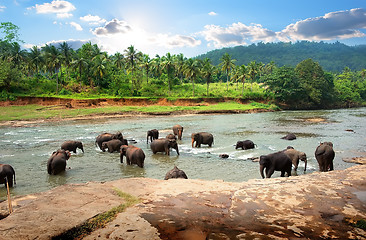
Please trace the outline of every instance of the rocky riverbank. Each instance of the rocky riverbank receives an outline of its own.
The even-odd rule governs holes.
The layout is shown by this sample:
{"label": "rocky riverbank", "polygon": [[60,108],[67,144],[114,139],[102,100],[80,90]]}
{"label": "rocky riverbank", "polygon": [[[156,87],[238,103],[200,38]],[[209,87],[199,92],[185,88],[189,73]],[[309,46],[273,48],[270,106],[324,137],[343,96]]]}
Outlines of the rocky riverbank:
{"label": "rocky riverbank", "polygon": [[[318,172],[289,178],[255,179],[244,182],[207,181],[196,179],[179,179],[163,180],[140,178],[122,179],[110,182],[63,185],[46,192],[18,197],[12,200],[14,212],[0,221],[0,239],[50,239],[86,222],[91,218],[125,202],[115,191],[121,191],[140,198],[139,203],[118,214],[115,220],[109,223],[103,228],[93,232],[84,239],[285,239],[366,239],[366,231],[353,225],[358,221],[366,220],[366,165],[358,165],[347,169],[323,173]],[[7,210],[7,202],[1,202],[0,208],[4,216]]]}

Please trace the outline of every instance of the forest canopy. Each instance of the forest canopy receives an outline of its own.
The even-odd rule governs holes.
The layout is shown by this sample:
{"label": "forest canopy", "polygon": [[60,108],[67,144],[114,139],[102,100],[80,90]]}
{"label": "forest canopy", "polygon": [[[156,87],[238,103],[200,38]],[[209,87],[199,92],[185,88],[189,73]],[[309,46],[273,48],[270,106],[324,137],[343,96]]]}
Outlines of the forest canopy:
{"label": "forest canopy", "polygon": [[[60,96],[76,98],[105,97],[138,97],[157,98],[161,97],[176,98],[207,97],[221,98],[226,97],[273,102],[289,108],[303,109],[314,108],[344,107],[364,105],[366,101],[366,78],[365,61],[359,66],[360,70],[355,70],[349,67],[353,60],[366,56],[354,53],[354,48],[363,51],[363,46],[349,47],[339,43],[332,44],[301,42],[295,44],[283,43],[261,44],[217,50],[207,53],[205,57],[188,58],[181,54],[173,54],[167,53],[163,56],[150,56],[141,52],[132,45],[123,51],[111,55],[101,50],[98,45],[87,42],[78,49],[74,49],[66,42],[59,44],[47,44],[41,47],[35,46],[29,49],[22,49],[18,33],[19,28],[10,22],[0,24],[0,100],[13,99],[17,96]],[[315,46],[329,49],[329,59],[324,56],[321,62],[305,55]],[[343,60],[342,71],[332,72],[323,67],[322,62],[327,61]],[[278,63],[269,57],[274,54],[291,62],[291,64]],[[245,49],[253,58],[244,60],[239,49]],[[349,60],[331,54],[349,51]],[[305,54],[299,55],[285,50],[286,46],[289,50],[294,47]],[[269,56],[266,60],[257,60],[264,55]],[[207,57],[214,53],[213,57]]]}

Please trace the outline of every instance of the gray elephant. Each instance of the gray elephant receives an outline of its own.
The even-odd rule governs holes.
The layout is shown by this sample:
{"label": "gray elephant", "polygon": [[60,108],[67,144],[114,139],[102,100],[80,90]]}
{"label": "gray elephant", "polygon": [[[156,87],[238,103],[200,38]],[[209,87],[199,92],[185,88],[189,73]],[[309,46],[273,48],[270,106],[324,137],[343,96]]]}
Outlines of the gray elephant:
{"label": "gray elephant", "polygon": [[167,180],[173,178],[179,178],[188,179],[188,178],[184,171],[179,169],[175,166],[174,167],[174,168],[167,172],[165,176],[164,180]]}
{"label": "gray elephant", "polygon": [[101,149],[104,153],[107,148],[109,153],[115,152],[119,152],[122,145],[127,145],[118,139],[113,139],[106,142],[103,142],[102,145]]}
{"label": "gray elephant", "polygon": [[260,156],[260,162],[259,160],[260,168],[260,173],[263,179],[265,177],[263,172],[265,168],[267,178],[270,178],[274,172],[275,171],[281,171],[281,177],[284,177],[286,172],[287,172],[288,176],[291,176],[292,162],[290,158],[282,151],[281,152],[271,153],[273,154],[264,155]]}
{"label": "gray elephant", "polygon": [[297,170],[299,163],[300,160],[305,162],[304,172],[306,171],[307,163],[307,157],[305,153],[303,152],[301,152],[292,148],[288,148],[284,150],[284,152],[291,160],[294,167],[294,171],[298,171]]}
{"label": "gray elephant", "polygon": [[48,159],[47,166],[47,170],[50,175],[56,175],[66,170],[66,162],[70,157],[70,153],[71,152],[60,149],[52,153],[51,157]]}
{"label": "gray elephant", "polygon": [[81,149],[84,154],[84,152],[83,145],[81,141],[66,141],[61,145],[61,149],[76,153],[77,148]]}
{"label": "gray elephant", "polygon": [[194,142],[196,143],[195,146],[196,147],[201,147],[201,144],[206,144],[210,147],[212,146],[214,139],[213,135],[211,133],[205,132],[200,132],[198,133],[193,133],[191,134],[192,142],[192,149],[194,146]]}
{"label": "gray elephant", "polygon": [[178,136],[178,140],[181,140],[182,139],[183,127],[181,125],[177,124],[178,125],[174,125],[172,129],[173,129],[173,131],[174,135]]}
{"label": "gray elephant", "polygon": [[129,146],[125,145],[122,145],[120,149],[120,162],[123,163],[123,156],[126,156],[126,161],[128,165],[137,164],[139,167],[143,168],[144,166],[145,155],[142,149],[131,145]]}
{"label": "gray elephant", "polygon": [[319,168],[319,169],[321,172],[325,172],[334,170],[333,164],[334,156],[335,158],[335,153],[333,149],[333,144],[330,142],[323,142],[317,147],[315,152],[315,156],[318,162]]}
{"label": "gray elephant", "polygon": [[150,142],[152,142],[154,140],[159,138],[159,131],[157,129],[154,129],[147,131],[147,144],[150,137]]}
{"label": "gray elephant", "polygon": [[96,142],[95,142],[99,147],[102,151],[102,143],[114,139],[118,139],[123,142],[124,140],[123,136],[121,132],[117,132],[116,134],[106,133],[101,134],[96,137]]}
{"label": "gray elephant", "polygon": [[296,135],[292,133],[290,133],[285,136],[280,139],[291,140],[295,140],[296,139]]}
{"label": "gray elephant", "polygon": [[12,166],[8,164],[0,164],[0,184],[5,184],[5,188],[6,186],[7,181],[9,186],[9,187],[13,187],[13,180],[16,185],[15,172]]}
{"label": "gray elephant", "polygon": [[235,149],[242,148],[242,150],[252,149],[255,148],[255,143],[254,145],[253,141],[249,140],[244,140],[246,141],[237,141]]}
{"label": "gray elephant", "polygon": [[177,140],[177,139],[176,135],[175,135],[171,133],[167,135],[166,138],[168,139]]}
{"label": "gray elephant", "polygon": [[165,152],[166,155],[170,155],[170,149],[172,148],[176,150],[178,156],[179,154],[178,145],[176,141],[174,140],[169,139],[165,138],[161,138],[153,141],[150,145],[151,151],[152,149],[153,154],[155,154],[158,152]]}

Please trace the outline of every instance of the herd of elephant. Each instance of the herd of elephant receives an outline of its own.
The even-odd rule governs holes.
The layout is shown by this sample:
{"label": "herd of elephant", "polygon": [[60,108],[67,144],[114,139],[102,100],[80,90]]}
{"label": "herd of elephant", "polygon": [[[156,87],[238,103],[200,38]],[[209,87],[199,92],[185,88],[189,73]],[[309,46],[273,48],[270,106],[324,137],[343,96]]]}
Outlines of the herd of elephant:
{"label": "herd of elephant", "polygon": [[[307,157],[305,153],[297,150],[289,145],[286,149],[266,155],[261,155],[259,159],[260,171],[262,178],[270,178],[275,171],[280,171],[283,178],[287,172],[287,176],[291,176],[292,166],[294,166],[294,171],[297,171],[300,160],[305,162],[305,166],[304,171],[306,171],[307,163]],[[129,145],[127,139],[124,139],[122,133],[118,132],[114,134],[110,133],[104,133],[97,136],[95,143],[104,153],[108,148],[108,152],[120,152],[120,162],[123,163],[123,157],[126,157],[126,161],[128,165],[135,164],[143,169],[144,166],[145,154],[143,150],[133,145]],[[172,127],[173,134],[169,134],[164,138],[159,138],[159,131],[155,129],[147,131],[147,144],[150,140],[150,148],[154,154],[161,152],[170,155],[170,150],[174,148],[178,156],[179,154],[178,144],[177,141],[182,139],[183,128],[180,124]],[[61,144],[61,148],[52,153],[47,163],[47,172],[51,175],[57,175],[66,170],[66,162],[70,157],[72,152],[76,153],[77,148],[84,152],[83,144],[79,141],[67,141]],[[315,157],[318,163],[320,171],[324,172],[333,170],[333,161],[335,154],[332,142],[323,142],[315,149]],[[0,164],[0,184],[7,184],[11,187],[16,184],[14,168],[8,164]],[[202,144],[208,145],[210,148],[214,142],[214,137],[211,133],[205,132],[191,133],[192,147],[200,148]],[[165,180],[172,178],[188,178],[184,171],[181,170],[176,167],[166,173]],[[244,150],[253,149],[257,146],[250,139],[243,141],[237,141],[235,148]],[[281,139],[293,140],[297,138],[292,132]],[[221,153],[220,157],[225,158],[229,155]]]}

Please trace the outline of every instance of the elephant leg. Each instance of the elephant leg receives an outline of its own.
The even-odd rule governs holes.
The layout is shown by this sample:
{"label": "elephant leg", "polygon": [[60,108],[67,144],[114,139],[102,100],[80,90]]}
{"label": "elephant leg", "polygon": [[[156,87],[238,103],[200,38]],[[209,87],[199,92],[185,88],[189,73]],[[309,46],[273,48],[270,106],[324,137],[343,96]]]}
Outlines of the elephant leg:
{"label": "elephant leg", "polygon": [[281,177],[285,177],[285,172],[287,171],[283,170],[281,172]]}
{"label": "elephant leg", "polygon": [[11,175],[7,176],[7,181],[9,185],[9,187],[13,187],[13,177],[14,176]]}
{"label": "elephant leg", "polygon": [[329,171],[333,171],[334,170],[333,161],[331,161],[329,165]]}
{"label": "elephant leg", "polygon": [[269,178],[273,175],[274,171],[274,168],[268,169],[267,167],[266,173],[266,177]]}

